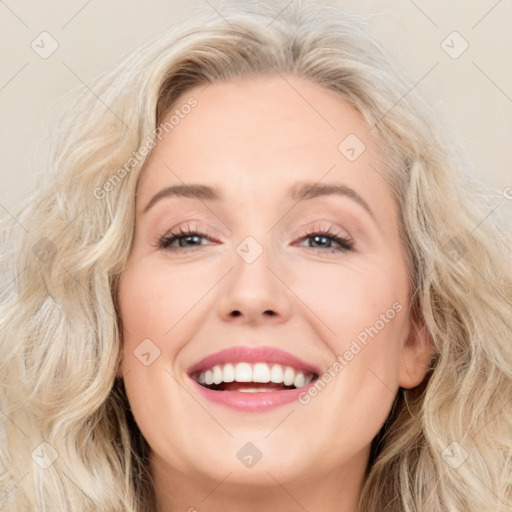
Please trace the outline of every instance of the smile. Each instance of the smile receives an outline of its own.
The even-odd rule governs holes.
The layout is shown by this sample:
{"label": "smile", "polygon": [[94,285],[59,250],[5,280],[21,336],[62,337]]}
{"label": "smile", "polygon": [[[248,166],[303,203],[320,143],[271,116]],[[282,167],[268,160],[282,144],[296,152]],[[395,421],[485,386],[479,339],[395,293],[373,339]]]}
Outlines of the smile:
{"label": "smile", "polygon": [[195,374],[193,378],[201,385],[215,391],[232,391],[256,393],[301,388],[307,385],[315,378],[315,374],[291,367],[273,363],[260,362],[253,364],[249,362],[240,362],[236,363],[228,363],[221,365],[216,365],[209,369]]}
{"label": "smile", "polygon": [[272,347],[259,347],[238,346],[229,348],[208,356],[192,366],[187,372],[199,395],[211,402],[240,411],[261,412],[296,401],[299,394],[320,376],[320,370],[315,366],[285,351]]}

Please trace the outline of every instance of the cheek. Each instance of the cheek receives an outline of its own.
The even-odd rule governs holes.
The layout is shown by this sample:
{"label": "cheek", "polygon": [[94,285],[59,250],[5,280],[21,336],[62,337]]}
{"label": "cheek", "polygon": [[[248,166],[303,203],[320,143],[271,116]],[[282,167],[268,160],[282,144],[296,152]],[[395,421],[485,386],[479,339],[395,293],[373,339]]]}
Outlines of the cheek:
{"label": "cheek", "polygon": [[[320,320],[333,331],[333,335],[336,341],[355,337],[365,329],[377,323],[377,329],[381,330],[384,322],[387,328],[392,324],[398,310],[407,309],[408,293],[405,274],[401,272],[392,272],[388,270],[394,267],[383,261],[363,263],[359,262],[353,264],[341,265],[317,265],[313,272],[308,268],[297,269],[292,287],[307,303]],[[381,320],[383,314],[385,319]]]}
{"label": "cheek", "polygon": [[121,279],[119,294],[120,313],[125,331],[125,339],[131,341],[142,338],[155,338],[163,341],[166,335],[204,291],[205,281],[202,275],[190,270],[184,271],[178,267],[171,270],[166,265],[159,262],[148,262],[139,262],[131,268],[126,270]]}
{"label": "cheek", "polygon": [[408,323],[407,317],[408,295],[407,277],[404,269],[395,264],[382,259],[362,265],[360,259],[356,264],[318,266],[314,274],[307,271],[299,272],[294,286],[298,296],[307,298],[307,305],[326,329],[322,328],[323,338],[330,353],[331,360],[326,362],[329,367],[338,359],[343,369],[335,375],[343,374],[343,378],[335,379],[343,388],[339,395],[349,400],[344,394],[348,389],[352,395],[360,394],[363,403],[372,403],[372,396],[379,400],[380,393],[392,396],[398,385],[402,344],[407,335]]}
{"label": "cheek", "polygon": [[[172,267],[166,259],[147,258],[131,262],[121,277],[119,291],[119,311],[123,324],[123,355],[120,372],[124,375],[139,373],[146,368],[137,357],[149,352],[151,357],[157,356],[150,368],[158,368],[169,371],[175,371],[174,364],[180,351],[193,338],[201,324],[197,321],[197,312],[206,307],[207,301],[203,300],[208,291],[215,285],[219,278],[213,267],[203,264]],[[151,372],[145,372],[139,377],[143,379],[155,379]]]}
{"label": "cheek", "polygon": [[[136,264],[129,265],[121,277],[119,292],[119,312],[123,322],[123,353],[121,370],[127,395],[134,418],[141,431],[153,450],[166,452],[158,443],[170,442],[170,438],[178,436],[179,426],[169,419],[176,418],[184,407],[176,398],[180,393],[180,385],[171,377],[173,373],[171,363],[180,349],[180,345],[169,343],[171,336],[166,334],[183,315],[189,307],[183,297],[190,288],[186,285],[191,281],[184,272],[169,272],[154,262],[144,262],[139,260]],[[161,437],[164,431],[169,437]]]}
{"label": "cheek", "polygon": [[[166,333],[173,325],[173,313],[176,304],[171,303],[173,294],[167,297],[164,292],[169,284],[165,275],[160,273],[157,268],[142,264],[127,267],[121,278],[119,290],[119,312],[123,326],[123,345],[122,374],[128,376],[142,371],[144,362],[154,361],[148,368],[153,368],[158,365]],[[128,394],[129,379],[125,379]],[[143,391],[138,387],[137,394]]]}

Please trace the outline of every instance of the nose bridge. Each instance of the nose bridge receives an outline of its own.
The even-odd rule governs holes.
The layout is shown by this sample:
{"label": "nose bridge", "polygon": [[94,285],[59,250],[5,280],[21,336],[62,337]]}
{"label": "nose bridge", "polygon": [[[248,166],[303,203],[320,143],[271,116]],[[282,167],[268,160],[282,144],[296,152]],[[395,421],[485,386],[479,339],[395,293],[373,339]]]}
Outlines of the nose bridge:
{"label": "nose bridge", "polygon": [[276,257],[276,253],[271,246],[270,237],[248,235],[236,247],[233,262],[234,267],[227,277],[219,307],[219,314],[224,319],[231,319],[240,316],[242,320],[253,322],[262,321],[271,317],[280,321],[285,320],[290,315],[291,307],[285,288],[271,269],[279,267]]}
{"label": "nose bridge", "polygon": [[[249,235],[242,240],[235,248],[236,256],[234,263],[234,271],[232,277],[232,287],[239,298],[246,298],[254,301],[258,300],[262,306],[274,295],[278,293],[275,279],[269,269],[273,264],[272,250],[268,236],[264,240],[260,234],[257,240],[255,236]],[[271,307],[270,301],[267,306]]]}

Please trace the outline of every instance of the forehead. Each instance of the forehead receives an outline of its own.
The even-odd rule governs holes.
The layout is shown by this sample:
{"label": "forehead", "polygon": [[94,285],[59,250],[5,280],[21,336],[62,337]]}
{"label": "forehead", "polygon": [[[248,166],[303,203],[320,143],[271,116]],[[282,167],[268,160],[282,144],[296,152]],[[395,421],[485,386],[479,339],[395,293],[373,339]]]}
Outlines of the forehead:
{"label": "forehead", "polygon": [[[244,194],[276,196],[287,191],[296,181],[337,181],[370,194],[389,194],[378,170],[382,165],[382,153],[362,116],[336,92],[325,88],[306,79],[287,75],[267,75],[199,86],[185,92],[163,118],[163,123],[173,115],[179,114],[179,122],[172,126],[153,150],[140,178],[138,196],[145,200],[163,187],[184,182],[209,184],[225,190],[227,197]],[[193,109],[179,110],[193,97],[198,103]]]}

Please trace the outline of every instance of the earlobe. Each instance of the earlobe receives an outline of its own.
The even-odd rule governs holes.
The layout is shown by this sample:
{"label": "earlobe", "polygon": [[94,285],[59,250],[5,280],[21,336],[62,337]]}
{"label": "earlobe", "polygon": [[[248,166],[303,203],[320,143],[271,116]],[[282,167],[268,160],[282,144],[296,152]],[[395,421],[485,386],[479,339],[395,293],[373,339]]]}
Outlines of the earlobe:
{"label": "earlobe", "polygon": [[423,322],[412,322],[408,336],[402,348],[400,368],[399,383],[400,387],[410,389],[420,384],[423,380],[429,368],[434,348],[434,345],[427,328]]}

